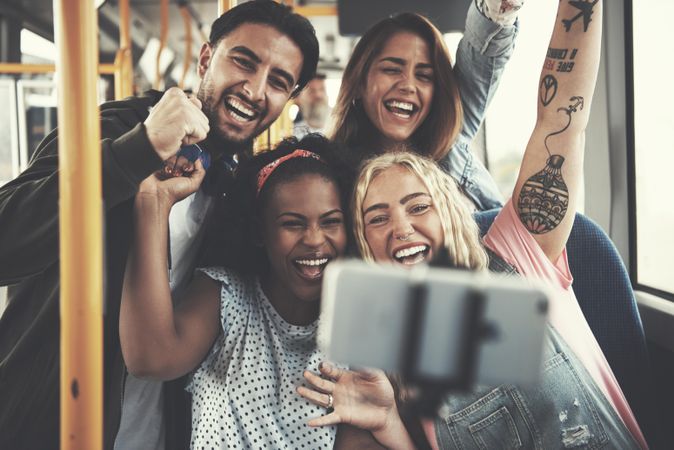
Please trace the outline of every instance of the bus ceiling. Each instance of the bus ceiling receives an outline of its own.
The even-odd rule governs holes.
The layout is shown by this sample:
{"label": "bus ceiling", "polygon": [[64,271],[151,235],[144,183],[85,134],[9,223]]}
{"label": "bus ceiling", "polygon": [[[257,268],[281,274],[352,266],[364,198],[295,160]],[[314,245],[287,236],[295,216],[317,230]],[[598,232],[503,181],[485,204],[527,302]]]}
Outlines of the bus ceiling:
{"label": "bus ceiling", "polygon": [[[425,14],[444,32],[463,31],[463,22],[470,0],[439,2],[432,0],[370,0],[366,2],[359,0],[283,0],[313,22],[321,45],[322,56],[319,71],[341,73],[355,38],[371,25],[383,17],[412,9]],[[191,59],[196,60],[200,46],[209,34],[208,26],[221,10],[237,3],[237,0],[167,0],[168,8],[167,38],[165,48],[170,49],[172,61],[181,66],[186,52],[185,45],[187,35],[185,14],[191,18]],[[18,47],[18,33],[25,28],[51,41],[54,37],[53,20],[53,0],[4,0],[0,5],[0,31],[5,43],[0,46],[0,62],[20,62],[20,51],[12,51],[12,47]],[[161,35],[161,0],[130,0],[130,29],[132,64],[136,68],[151,39],[159,39]],[[113,63],[120,47],[120,0],[92,0],[98,9],[99,43],[99,62],[104,63]]]}

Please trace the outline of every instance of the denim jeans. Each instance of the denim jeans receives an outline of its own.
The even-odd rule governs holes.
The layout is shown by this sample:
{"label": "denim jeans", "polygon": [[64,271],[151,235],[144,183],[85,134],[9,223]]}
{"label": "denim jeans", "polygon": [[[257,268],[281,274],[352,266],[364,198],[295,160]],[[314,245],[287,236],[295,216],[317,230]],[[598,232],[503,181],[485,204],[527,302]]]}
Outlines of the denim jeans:
{"label": "denim jeans", "polygon": [[527,389],[504,385],[495,388],[481,387],[471,394],[451,395],[445,399],[435,423],[436,435],[440,449],[514,449],[518,448],[551,450],[556,449],[639,449],[638,444],[592,378],[555,330],[549,326],[544,351],[544,362],[539,386]]}
{"label": "denim jeans", "polygon": [[467,16],[464,36],[459,43],[454,70],[458,82],[464,117],[462,129],[459,136],[447,156],[439,161],[442,168],[454,178],[480,211],[503,206],[503,198],[491,176],[484,166],[470,151],[470,145],[484,119],[486,110],[496,90],[506,64],[512,54],[518,29],[517,21],[513,26],[501,26],[483,16],[472,1]]}

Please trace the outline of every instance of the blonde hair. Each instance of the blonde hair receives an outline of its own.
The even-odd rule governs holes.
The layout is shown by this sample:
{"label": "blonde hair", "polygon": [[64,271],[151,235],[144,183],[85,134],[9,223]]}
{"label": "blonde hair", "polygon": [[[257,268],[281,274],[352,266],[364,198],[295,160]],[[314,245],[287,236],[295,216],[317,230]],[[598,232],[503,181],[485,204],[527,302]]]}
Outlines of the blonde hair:
{"label": "blonde hair", "polygon": [[478,270],[485,269],[488,265],[488,257],[482,245],[478,227],[454,180],[440,169],[436,163],[426,158],[409,152],[383,154],[365,162],[359,174],[355,187],[351,207],[353,215],[355,238],[361,256],[367,261],[374,261],[374,257],[365,237],[365,224],[363,218],[363,203],[370,185],[378,175],[395,166],[403,167],[419,178],[428,190],[442,225],[444,242],[444,247],[448,250],[450,261],[457,267]]}
{"label": "blonde hair", "polygon": [[417,35],[427,43],[433,68],[434,80],[434,93],[429,114],[410,139],[415,151],[436,160],[445,156],[460,132],[463,116],[458,84],[452,66],[448,51],[441,33],[429,20],[418,14],[412,13],[403,13],[392,17],[384,19],[373,26],[363,35],[354,49],[342,77],[342,81],[328,134],[332,140],[355,147],[376,143],[373,137],[382,134],[374,126],[364,111],[361,97],[366,89],[367,77],[372,63],[390,38],[399,32],[410,32]]}

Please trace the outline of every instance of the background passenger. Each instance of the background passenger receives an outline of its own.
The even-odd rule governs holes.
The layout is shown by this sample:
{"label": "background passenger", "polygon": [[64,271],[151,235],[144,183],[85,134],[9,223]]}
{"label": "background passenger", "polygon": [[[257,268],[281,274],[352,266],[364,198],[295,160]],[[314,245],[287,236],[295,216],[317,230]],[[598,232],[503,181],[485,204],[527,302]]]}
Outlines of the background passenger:
{"label": "background passenger", "polygon": [[502,197],[495,183],[480,161],[472,155],[469,146],[483,121],[486,109],[496,90],[503,70],[512,53],[517,32],[516,13],[524,2],[518,0],[506,2],[488,0],[470,2],[464,35],[457,50],[456,63],[453,67],[441,33],[428,20],[417,14],[405,13],[381,21],[368,30],[358,42],[346,67],[333,116],[330,138],[356,149],[365,158],[373,154],[396,150],[400,144],[439,161],[441,165],[457,182],[479,210],[502,206]]}
{"label": "background passenger", "polygon": [[[582,173],[584,134],[597,75],[601,44],[602,2],[593,3],[590,22],[567,27],[568,20],[577,13],[571,0],[561,0],[549,48],[575,49],[573,65],[565,70],[546,61],[540,78],[556,85],[555,93],[539,97],[538,119],[525,153],[515,190],[483,240],[492,260],[512,264],[523,277],[542,280],[554,290],[550,300],[549,329],[540,386],[536,389],[518,389],[508,386],[480,387],[472,394],[448,396],[434,423],[427,423],[426,433],[433,448],[497,448],[506,443],[515,447],[568,448],[577,447],[648,448],[632,412],[581,311],[572,289],[565,247],[573,223]],[[365,259],[405,267],[429,261],[446,249],[451,266],[475,269],[482,267],[486,261],[472,217],[459,200],[456,188],[449,178],[431,161],[408,152],[382,155],[365,164],[356,186],[353,209],[357,244]],[[331,382],[307,373],[307,378],[323,396],[333,395],[335,412],[310,422],[316,426],[337,423],[367,417],[362,423],[383,446],[396,446],[407,441],[388,442],[387,435],[403,435],[391,389],[385,386],[383,372],[352,373],[324,364],[322,372]],[[419,249],[412,254],[401,251],[408,248]],[[325,399],[304,393],[315,401]],[[370,415],[363,413],[362,407],[369,407]],[[391,423],[396,429],[386,430]]]}
{"label": "background passenger", "polygon": [[331,111],[328,101],[328,96],[326,88],[325,75],[318,72],[297,97],[295,101],[299,108],[299,112],[294,120],[293,127],[293,134],[298,140],[310,133],[324,133]]}
{"label": "background passenger", "polygon": [[180,299],[174,312],[165,264],[168,215],[172,204],[197,189],[203,177],[201,166],[190,176],[160,181],[152,175],[142,183],[135,202],[135,238],[126,271],[119,326],[123,354],[131,373],[145,377],[173,379],[194,370],[188,388],[192,395],[192,448],[332,448],[337,427],[312,430],[306,426],[305,419],[319,415],[323,409],[303,400],[295,391],[304,370],[317,367],[322,357],[315,344],[323,270],[329,262],[343,254],[347,243],[343,202],[340,195],[338,166],[331,161],[331,144],[322,137],[310,136],[301,141],[288,140],[271,152],[264,153],[243,164],[234,191],[246,246],[238,255],[240,269],[202,268]]}

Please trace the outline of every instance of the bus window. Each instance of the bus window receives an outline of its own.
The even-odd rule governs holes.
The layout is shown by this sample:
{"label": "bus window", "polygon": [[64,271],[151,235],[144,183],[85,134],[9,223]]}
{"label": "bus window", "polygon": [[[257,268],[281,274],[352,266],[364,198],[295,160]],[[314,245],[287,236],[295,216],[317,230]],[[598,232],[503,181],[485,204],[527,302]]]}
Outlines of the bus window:
{"label": "bus window", "polygon": [[9,181],[19,174],[17,121],[16,108],[10,107],[16,104],[16,94],[14,81],[10,79],[0,79],[0,105],[11,105],[8,107],[0,108],[0,127],[4,132],[0,133],[0,185]]}
{"label": "bus window", "polygon": [[38,145],[42,140],[57,124],[57,104],[55,82],[51,80],[18,80],[17,84],[18,106],[19,116],[18,121],[20,140],[21,170],[25,169]]}
{"label": "bus window", "polygon": [[21,45],[22,63],[54,63],[54,58],[56,54],[56,47],[54,43],[36,34],[25,28],[21,30]]}
{"label": "bus window", "polygon": [[668,87],[670,74],[674,72],[674,60],[658,51],[662,45],[662,33],[670,24],[674,9],[674,3],[669,0],[652,0],[648,2],[633,2],[633,33],[634,153],[636,221],[636,280],[639,285],[674,295],[674,282],[669,255],[674,254],[674,241],[669,236],[674,227],[674,210],[669,198],[674,190],[670,184],[672,167],[674,167],[674,141],[671,136],[674,125],[674,116],[671,111],[671,106],[674,102],[674,92]]}

